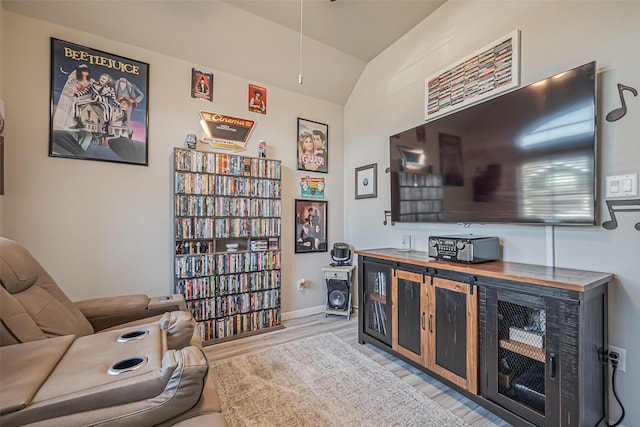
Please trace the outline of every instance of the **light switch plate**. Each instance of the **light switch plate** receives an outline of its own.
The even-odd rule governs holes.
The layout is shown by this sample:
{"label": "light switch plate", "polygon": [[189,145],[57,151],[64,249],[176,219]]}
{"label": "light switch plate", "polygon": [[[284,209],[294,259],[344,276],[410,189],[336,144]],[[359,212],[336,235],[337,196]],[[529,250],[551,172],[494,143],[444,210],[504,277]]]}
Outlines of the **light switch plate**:
{"label": "light switch plate", "polygon": [[638,197],[638,182],[639,174],[637,173],[630,174],[611,176],[606,176],[606,187],[605,191],[606,197]]}

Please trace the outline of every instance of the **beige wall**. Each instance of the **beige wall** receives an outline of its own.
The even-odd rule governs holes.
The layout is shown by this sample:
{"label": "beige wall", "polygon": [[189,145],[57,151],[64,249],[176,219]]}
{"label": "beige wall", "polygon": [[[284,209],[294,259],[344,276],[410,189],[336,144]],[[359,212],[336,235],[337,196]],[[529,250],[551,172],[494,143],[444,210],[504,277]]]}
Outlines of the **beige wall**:
{"label": "beige wall", "polygon": [[[250,81],[214,70],[214,102],[192,99],[189,90],[192,67],[207,69],[203,66],[4,11],[5,38],[3,51],[5,94],[10,120],[7,127],[7,186],[5,200],[4,235],[23,244],[36,256],[72,299],[137,292],[155,295],[168,293],[172,288],[172,147],[182,146],[186,133],[199,133],[198,111],[202,109],[255,120],[256,125],[249,140],[247,155],[256,156],[258,139],[268,140],[268,157],[283,160],[283,290],[282,303],[284,316],[323,309],[325,298],[321,267],[330,261],[327,253],[293,255],[293,229],[294,199],[300,196],[299,180],[303,173],[296,170],[296,119],[300,117],[328,124],[330,147],[326,192],[329,203],[329,243],[342,239],[343,166],[342,159],[343,107],[338,105],[268,86],[268,115],[247,112],[248,83],[266,86],[259,81]],[[48,157],[50,36],[138,60],[150,64],[149,104],[149,167]],[[311,287],[302,292],[296,290],[295,282],[301,277],[307,278]]]}
{"label": "beige wall", "polygon": [[[614,124],[603,120],[607,113],[620,105],[616,84],[621,83],[640,89],[640,57],[637,53],[637,43],[640,38],[636,17],[640,16],[640,2],[479,2],[449,1],[396,43],[369,63],[345,107],[345,170],[348,175],[356,167],[377,161],[379,174],[378,199],[354,200],[352,189],[345,193],[345,238],[360,248],[400,246],[402,234],[412,234],[419,249],[425,250],[428,236],[434,234],[475,234],[500,236],[504,242],[505,260],[546,265],[548,252],[554,248],[556,266],[608,272],[616,275],[609,292],[609,334],[610,344],[627,349],[627,372],[619,373],[617,379],[620,396],[625,403],[627,417],[622,424],[629,426],[640,425],[640,408],[633,404],[640,381],[640,370],[636,368],[640,353],[640,342],[635,338],[640,320],[640,278],[638,264],[640,233],[633,228],[640,219],[640,212],[619,214],[619,227],[611,232],[598,227],[567,227],[497,226],[472,225],[468,230],[457,225],[383,225],[383,211],[389,208],[389,180],[384,171],[389,161],[388,145],[389,136],[424,122],[424,79],[516,29],[521,29],[521,84],[526,85],[596,59],[599,70],[599,107],[600,171],[602,176],[640,172],[640,98],[627,97],[628,115]],[[599,208],[603,221],[608,219],[604,200],[600,197]],[[612,402],[613,420],[617,419],[618,406]],[[601,183],[598,191],[603,192],[605,186]]]}

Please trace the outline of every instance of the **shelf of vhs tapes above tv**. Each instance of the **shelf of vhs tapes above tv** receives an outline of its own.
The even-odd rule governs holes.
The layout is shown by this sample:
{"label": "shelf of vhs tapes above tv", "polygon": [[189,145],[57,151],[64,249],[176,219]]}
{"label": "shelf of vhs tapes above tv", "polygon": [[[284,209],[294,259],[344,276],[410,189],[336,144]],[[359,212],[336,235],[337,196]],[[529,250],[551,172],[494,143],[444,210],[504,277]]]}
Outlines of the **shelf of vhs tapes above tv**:
{"label": "shelf of vhs tapes above tv", "polygon": [[203,341],[208,344],[231,338],[281,327],[280,289],[281,279],[280,265],[281,205],[280,161],[220,153],[174,148],[175,183],[174,187],[175,291],[184,295],[189,309],[198,323]]}

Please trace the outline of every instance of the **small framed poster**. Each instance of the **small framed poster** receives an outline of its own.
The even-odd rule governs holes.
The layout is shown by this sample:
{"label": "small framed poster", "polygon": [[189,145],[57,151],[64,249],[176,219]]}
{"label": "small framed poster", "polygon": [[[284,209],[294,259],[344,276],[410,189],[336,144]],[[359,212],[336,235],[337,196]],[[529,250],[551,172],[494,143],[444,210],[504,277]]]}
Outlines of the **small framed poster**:
{"label": "small framed poster", "polygon": [[297,129],[298,145],[297,159],[298,157],[297,168],[299,170],[328,173],[328,125],[306,119],[298,118]]}
{"label": "small framed poster", "polygon": [[266,114],[267,110],[267,91],[265,88],[250,84],[249,83],[248,96],[248,105],[249,111],[264,114]]}
{"label": "small framed poster", "polygon": [[191,97],[193,98],[204,99],[209,101],[213,101],[213,74],[192,68],[191,89]]}
{"label": "small framed poster", "polygon": [[295,199],[295,213],[296,217],[295,226],[295,253],[323,252],[327,252],[327,201],[319,201]]}
{"label": "small framed poster", "polygon": [[301,178],[300,182],[301,192],[301,197],[311,199],[323,199],[325,194],[325,178],[321,177],[314,177],[306,176]]}

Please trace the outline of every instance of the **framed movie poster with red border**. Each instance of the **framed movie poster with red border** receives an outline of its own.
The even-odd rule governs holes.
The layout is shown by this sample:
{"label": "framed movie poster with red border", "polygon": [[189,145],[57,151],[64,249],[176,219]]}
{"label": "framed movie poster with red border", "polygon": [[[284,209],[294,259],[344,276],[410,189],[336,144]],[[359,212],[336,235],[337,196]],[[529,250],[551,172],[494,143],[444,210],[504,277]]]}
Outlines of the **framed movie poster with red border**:
{"label": "framed movie poster with red border", "polygon": [[248,84],[248,107],[249,111],[263,114],[267,114],[267,91],[265,88],[251,84]]}
{"label": "framed movie poster with red border", "polygon": [[148,112],[149,64],[58,39],[51,38],[51,101],[49,156],[57,157],[148,165]]}

